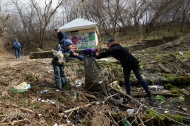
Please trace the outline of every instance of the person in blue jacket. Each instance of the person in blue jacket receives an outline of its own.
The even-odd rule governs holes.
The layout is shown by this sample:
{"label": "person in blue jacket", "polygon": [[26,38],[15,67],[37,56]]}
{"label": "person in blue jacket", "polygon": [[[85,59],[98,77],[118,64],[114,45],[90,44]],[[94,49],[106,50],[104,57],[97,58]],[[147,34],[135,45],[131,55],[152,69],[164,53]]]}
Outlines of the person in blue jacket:
{"label": "person in blue jacket", "polygon": [[[58,41],[59,39],[58,46],[60,46],[60,48],[57,48],[57,51],[61,51],[61,55],[60,53],[58,57],[57,55],[53,57],[52,62],[53,67],[54,71],[54,74],[56,86],[57,89],[61,89],[67,84],[67,80],[64,70],[64,62],[63,57],[64,59],[64,54],[66,54],[70,56],[71,57],[77,58],[78,59],[82,61],[84,58],[84,57],[74,52],[71,47],[72,43],[73,42],[69,39],[68,39],[67,35],[63,32],[62,32],[57,29],[54,30],[57,32]],[[62,60],[59,59],[62,58]]]}
{"label": "person in blue jacket", "polygon": [[15,54],[16,58],[20,58],[20,54],[21,46],[20,42],[16,39],[13,43],[13,47]]}

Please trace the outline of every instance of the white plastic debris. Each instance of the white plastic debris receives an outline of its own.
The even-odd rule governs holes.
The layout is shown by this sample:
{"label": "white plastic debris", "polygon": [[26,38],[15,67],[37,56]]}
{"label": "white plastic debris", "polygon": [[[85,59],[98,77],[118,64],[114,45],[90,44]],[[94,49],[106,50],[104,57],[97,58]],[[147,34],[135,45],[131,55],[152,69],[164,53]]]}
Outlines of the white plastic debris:
{"label": "white plastic debris", "polygon": [[77,97],[77,93],[75,91],[74,93],[74,99],[78,98]]}
{"label": "white plastic debris", "polygon": [[179,54],[182,55],[183,55],[183,52],[180,51]]}
{"label": "white plastic debris", "polygon": [[159,91],[160,91],[164,89],[164,87],[159,85],[153,85],[151,86],[148,87],[152,90]]}
{"label": "white plastic debris", "polygon": [[65,115],[64,114],[64,118],[67,118],[69,116]]}
{"label": "white plastic debris", "polygon": [[56,123],[52,126],[58,126],[58,124]]}
{"label": "white plastic debris", "polygon": [[41,101],[41,98],[36,99],[39,101]]}
{"label": "white plastic debris", "polygon": [[98,83],[100,84],[104,81],[100,81]]}
{"label": "white plastic debris", "polygon": [[95,104],[98,105],[101,103],[98,101],[97,100]]}
{"label": "white plastic debris", "polygon": [[38,114],[39,117],[43,116],[41,115],[43,114]]}
{"label": "white plastic debris", "polygon": [[68,120],[66,121],[68,125],[69,124],[72,123]]}
{"label": "white plastic debris", "polygon": [[50,100],[51,105],[52,104],[55,104],[55,101],[54,100]]}
{"label": "white plastic debris", "polygon": [[75,82],[74,86],[76,87],[76,88],[81,86],[83,82],[83,80],[81,79],[76,79]]}
{"label": "white plastic debris", "polygon": [[169,111],[165,110],[164,112],[165,114],[169,113]]}
{"label": "white plastic debris", "polygon": [[49,90],[43,90],[39,93],[44,94]]}
{"label": "white plastic debris", "polygon": [[127,109],[127,111],[128,115],[132,115],[134,113],[135,109]]}
{"label": "white plastic debris", "polygon": [[46,100],[41,100],[41,102],[46,102]]}
{"label": "white plastic debris", "polygon": [[21,82],[23,83],[18,84],[20,85],[14,86],[14,90],[15,89],[19,92],[23,92],[30,88],[31,88],[30,84],[25,83],[27,82]]}

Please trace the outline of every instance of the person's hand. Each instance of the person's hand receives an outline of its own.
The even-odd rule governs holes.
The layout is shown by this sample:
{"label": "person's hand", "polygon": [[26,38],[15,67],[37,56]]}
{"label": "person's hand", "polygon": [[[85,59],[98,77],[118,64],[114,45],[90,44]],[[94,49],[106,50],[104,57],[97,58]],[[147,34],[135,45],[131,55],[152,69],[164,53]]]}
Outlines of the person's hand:
{"label": "person's hand", "polygon": [[99,55],[100,51],[100,49],[96,48],[95,50],[95,54],[96,56]]}
{"label": "person's hand", "polygon": [[73,52],[74,56],[78,57],[80,55],[78,53],[74,53]]}
{"label": "person's hand", "polygon": [[57,42],[61,45],[64,43],[61,41]]}

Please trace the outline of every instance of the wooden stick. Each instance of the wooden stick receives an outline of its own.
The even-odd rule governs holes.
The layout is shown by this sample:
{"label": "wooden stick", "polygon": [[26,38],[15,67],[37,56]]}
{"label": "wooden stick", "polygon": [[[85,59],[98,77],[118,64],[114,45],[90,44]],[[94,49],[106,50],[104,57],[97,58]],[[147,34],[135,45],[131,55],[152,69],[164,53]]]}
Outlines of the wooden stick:
{"label": "wooden stick", "polygon": [[24,111],[26,111],[30,113],[35,113],[31,110],[26,108],[20,107],[16,105],[13,105],[11,106],[16,107]]}
{"label": "wooden stick", "polygon": [[147,120],[140,124],[139,125],[139,126],[147,122],[148,122],[156,117],[156,116],[153,117]]}
{"label": "wooden stick", "polygon": [[20,120],[14,121],[10,124],[13,125],[19,125],[19,123],[28,122],[30,121],[26,119],[24,120]]}
{"label": "wooden stick", "polygon": [[140,125],[145,126],[146,126],[140,117],[138,116],[139,119],[141,123],[139,126],[142,126]]}
{"label": "wooden stick", "polygon": [[[152,95],[157,95],[170,96],[180,96],[178,94],[174,94],[170,91],[159,91],[157,92],[152,92]],[[144,91],[143,93],[133,93],[133,96],[138,97],[142,96],[140,97],[145,96],[147,95]]]}
{"label": "wooden stick", "polygon": [[79,92],[79,94],[81,94],[88,98],[97,99],[97,97],[91,94],[87,93]]}
{"label": "wooden stick", "polygon": [[[12,105],[9,104],[9,106],[15,107],[20,109],[24,111],[26,111],[30,113],[35,113],[31,110],[26,108],[20,107],[14,104]],[[0,104],[3,104],[1,101]]]}
{"label": "wooden stick", "polygon": [[136,102],[140,105],[142,105],[139,101],[133,98],[129,95],[118,90],[110,86],[111,89],[129,98]]}
{"label": "wooden stick", "polygon": [[103,102],[103,104],[110,98],[114,96],[120,94],[118,93],[111,95],[107,97],[106,98]]}
{"label": "wooden stick", "polygon": [[63,114],[68,113],[79,109],[88,107],[92,105],[93,104],[95,103],[93,102],[90,103],[83,106],[77,107],[67,110],[66,110],[62,113],[59,114],[63,115],[65,115]]}

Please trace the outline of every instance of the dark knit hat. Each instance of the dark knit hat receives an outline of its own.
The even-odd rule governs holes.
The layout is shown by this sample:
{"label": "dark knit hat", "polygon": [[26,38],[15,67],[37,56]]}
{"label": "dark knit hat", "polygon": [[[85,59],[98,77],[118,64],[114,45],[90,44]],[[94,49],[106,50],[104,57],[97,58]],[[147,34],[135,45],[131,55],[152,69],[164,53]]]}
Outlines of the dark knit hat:
{"label": "dark knit hat", "polygon": [[64,47],[66,47],[70,45],[72,45],[72,41],[70,39],[66,39],[64,42]]}
{"label": "dark knit hat", "polygon": [[115,39],[113,38],[108,38],[106,42],[104,43],[107,44],[115,41]]}

